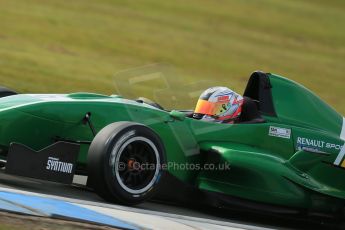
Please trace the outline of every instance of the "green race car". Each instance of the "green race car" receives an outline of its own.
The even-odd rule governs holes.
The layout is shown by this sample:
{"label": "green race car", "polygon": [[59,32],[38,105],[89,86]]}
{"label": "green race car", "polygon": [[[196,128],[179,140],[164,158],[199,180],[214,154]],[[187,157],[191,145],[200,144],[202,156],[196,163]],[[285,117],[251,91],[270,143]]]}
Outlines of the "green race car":
{"label": "green race car", "polygon": [[236,205],[244,206],[259,210],[264,209],[277,212],[303,212],[313,215],[343,216],[345,208],[345,123],[343,117],[309,90],[294,82],[274,74],[254,72],[250,78],[244,94],[245,101],[239,123],[231,124],[222,124],[192,119],[193,111],[165,110],[158,105],[147,100],[129,100],[116,95],[109,96],[88,93],[58,94],[17,94],[2,87],[0,103],[0,154],[7,173],[71,184],[74,174],[88,175],[88,185],[107,201],[131,205],[140,203],[154,196],[171,197],[183,194],[183,185],[210,198],[201,201],[219,206]]}

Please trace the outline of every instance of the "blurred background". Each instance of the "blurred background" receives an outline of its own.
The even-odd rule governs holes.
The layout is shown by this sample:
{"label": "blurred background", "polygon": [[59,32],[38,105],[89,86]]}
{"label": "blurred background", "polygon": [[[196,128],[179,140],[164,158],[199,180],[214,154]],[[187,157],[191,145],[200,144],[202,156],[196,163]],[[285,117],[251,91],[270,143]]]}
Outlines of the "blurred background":
{"label": "blurred background", "polygon": [[[112,94],[129,92],[138,96],[149,96],[158,83],[149,84],[150,88],[139,88],[138,92],[132,87],[123,86],[120,91],[116,85],[117,79],[132,77],[122,71],[158,63],[165,63],[175,70],[169,70],[168,78],[179,79],[171,91],[185,94],[189,92],[189,87],[206,88],[215,84],[227,86],[242,94],[251,73],[257,69],[282,75],[299,82],[312,90],[345,116],[344,78],[345,68],[345,0],[176,0],[172,1],[152,0],[100,0],[96,1],[86,0],[0,0],[0,85],[6,86],[23,93],[64,93],[82,91]],[[187,100],[178,100],[181,106],[188,107],[195,102]]]}

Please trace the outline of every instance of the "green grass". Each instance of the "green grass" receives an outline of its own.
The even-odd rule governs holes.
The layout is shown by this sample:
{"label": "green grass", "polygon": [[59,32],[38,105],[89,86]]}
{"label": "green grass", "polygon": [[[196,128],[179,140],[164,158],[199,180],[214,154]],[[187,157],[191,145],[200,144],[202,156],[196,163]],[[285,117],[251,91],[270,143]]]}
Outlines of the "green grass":
{"label": "green grass", "polygon": [[[118,71],[154,63],[168,63],[174,66],[187,83],[209,80],[216,82],[209,84],[225,85],[242,93],[250,73],[255,70],[278,73],[297,81],[314,91],[343,114],[345,114],[344,82],[345,62],[345,0],[290,0],[286,1],[268,0],[178,0],[171,1],[155,0],[100,0],[96,1],[84,0],[67,1],[63,0],[0,0],[0,84],[7,86],[22,92],[61,92],[88,91],[110,94],[115,93],[114,76]],[[188,93],[188,87],[174,87],[173,91],[181,95]],[[152,94],[148,89],[142,87],[137,92],[146,95]],[[179,100],[182,105],[189,106],[195,102],[188,100]]]}

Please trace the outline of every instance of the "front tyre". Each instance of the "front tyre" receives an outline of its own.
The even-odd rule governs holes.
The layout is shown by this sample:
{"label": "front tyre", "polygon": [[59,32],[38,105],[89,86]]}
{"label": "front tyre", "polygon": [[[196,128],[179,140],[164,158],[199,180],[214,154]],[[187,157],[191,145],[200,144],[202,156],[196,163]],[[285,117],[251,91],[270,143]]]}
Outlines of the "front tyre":
{"label": "front tyre", "polygon": [[141,124],[130,122],[116,122],[105,127],[98,133],[92,142],[88,154],[88,168],[89,182],[98,194],[107,201],[120,203],[128,205],[134,205],[145,201],[153,196],[157,191],[166,173],[160,167],[166,162],[164,147],[158,135],[151,129]]}

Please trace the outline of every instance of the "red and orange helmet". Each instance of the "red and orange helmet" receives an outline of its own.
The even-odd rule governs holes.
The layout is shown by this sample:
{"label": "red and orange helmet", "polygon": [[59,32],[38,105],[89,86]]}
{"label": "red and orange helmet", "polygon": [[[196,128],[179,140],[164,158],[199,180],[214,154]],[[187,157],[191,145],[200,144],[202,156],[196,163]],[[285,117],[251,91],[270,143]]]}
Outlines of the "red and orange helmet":
{"label": "red and orange helmet", "polygon": [[227,123],[235,122],[239,117],[241,115],[243,102],[243,97],[235,92],[226,87],[212,87],[203,92],[199,98],[196,108],[195,108],[193,117],[197,119],[201,119],[212,120]]}

